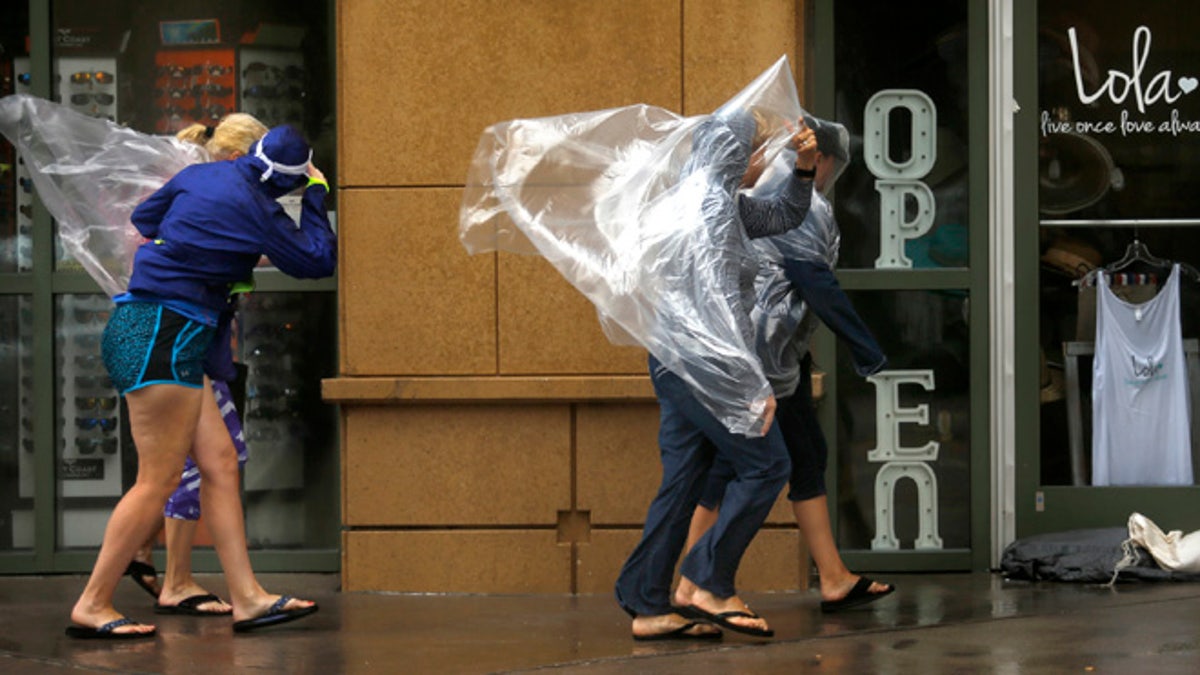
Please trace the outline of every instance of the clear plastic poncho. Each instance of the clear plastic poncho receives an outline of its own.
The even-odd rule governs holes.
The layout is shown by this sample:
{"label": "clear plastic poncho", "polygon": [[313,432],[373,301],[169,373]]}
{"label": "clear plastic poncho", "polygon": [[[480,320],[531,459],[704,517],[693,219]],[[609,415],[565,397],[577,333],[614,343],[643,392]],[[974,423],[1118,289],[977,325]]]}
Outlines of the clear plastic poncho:
{"label": "clear plastic poncho", "polygon": [[125,291],[132,271],[134,252],[145,241],[129,221],[134,208],[187,165],[211,160],[205,148],[167,136],[147,135],[105,120],[82,115],[65,106],[40,98],[19,94],[0,98],[0,132],[16,147],[30,170],[29,174],[41,200],[58,223],[58,235],[63,247],[111,297]]}
{"label": "clear plastic poncho", "polygon": [[749,319],[757,261],[737,215],[737,190],[751,154],[753,134],[764,136],[768,163],[791,141],[790,123],[803,115],[786,56],[711,115],[684,118],[660,107],[641,105],[537,119],[511,120],[485,129],[470,167],[460,215],[460,239],[469,252],[504,251],[540,254],[594,304],[605,333],[613,343],[642,346],[689,385],[699,401],[735,434],[761,435],[765,399],[772,394],[753,345],[753,330]]}

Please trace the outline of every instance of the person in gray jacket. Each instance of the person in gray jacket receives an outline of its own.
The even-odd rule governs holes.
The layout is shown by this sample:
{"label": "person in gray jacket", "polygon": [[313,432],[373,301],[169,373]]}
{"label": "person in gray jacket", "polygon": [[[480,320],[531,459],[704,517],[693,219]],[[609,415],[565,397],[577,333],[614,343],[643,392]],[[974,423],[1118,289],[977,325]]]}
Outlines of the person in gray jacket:
{"label": "person in gray jacket", "polygon": [[[776,417],[792,463],[788,495],[797,523],[819,573],[823,612],[832,612],[866,604],[890,594],[895,587],[852,573],[840,558],[830,524],[824,477],[828,451],[812,399],[810,339],[820,320],[848,346],[857,374],[866,377],[886,367],[886,356],[833,275],[841,237],[826,194],[849,159],[847,131],[839,124],[809,117],[806,124],[814,131],[818,145],[814,200],[801,226],[779,235],[753,241],[762,261],[756,281],[757,299],[752,313],[756,350],[777,399]],[[734,470],[723,458],[718,458],[709,474],[706,486],[694,514],[687,548],[714,524]],[[754,195],[778,190],[779,175],[786,170],[786,159],[782,170],[772,165],[762,177],[749,172],[746,185]]]}

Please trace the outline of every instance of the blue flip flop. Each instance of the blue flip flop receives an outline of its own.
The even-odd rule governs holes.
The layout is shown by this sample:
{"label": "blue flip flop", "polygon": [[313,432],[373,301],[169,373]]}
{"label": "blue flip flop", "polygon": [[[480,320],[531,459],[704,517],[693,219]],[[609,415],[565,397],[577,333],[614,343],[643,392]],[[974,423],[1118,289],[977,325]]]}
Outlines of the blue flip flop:
{"label": "blue flip flop", "polygon": [[247,632],[296,620],[316,612],[318,608],[318,604],[287,610],[283,608],[294,598],[288,595],[283,595],[262,615],[254,618],[233,622],[233,628],[234,632]]}
{"label": "blue flip flop", "polygon": [[97,628],[93,628],[75,625],[67,626],[65,633],[68,637],[79,639],[110,639],[114,640],[125,639],[141,639],[152,638],[156,636],[156,630],[145,632],[132,632],[118,633],[113,630],[119,627],[129,625],[140,625],[139,623],[128,618],[122,618],[107,623]]}

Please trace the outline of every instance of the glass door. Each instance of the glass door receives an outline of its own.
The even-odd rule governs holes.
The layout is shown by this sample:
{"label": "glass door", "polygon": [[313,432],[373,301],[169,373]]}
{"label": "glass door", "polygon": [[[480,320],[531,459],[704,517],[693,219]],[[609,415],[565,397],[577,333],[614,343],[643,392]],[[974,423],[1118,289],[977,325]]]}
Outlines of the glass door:
{"label": "glass door", "polygon": [[890,359],[886,371],[865,379],[856,375],[848,353],[826,332],[814,351],[817,367],[826,372],[822,424],[834,452],[827,481],[838,546],[853,569],[924,570],[972,569],[986,566],[988,495],[986,211],[986,124],[986,17],[979,3],[943,0],[935,2],[819,3],[809,42],[816,46],[808,102],[818,114],[831,115],[851,131],[852,160],[834,192],[835,211],[842,235],[838,279]]}

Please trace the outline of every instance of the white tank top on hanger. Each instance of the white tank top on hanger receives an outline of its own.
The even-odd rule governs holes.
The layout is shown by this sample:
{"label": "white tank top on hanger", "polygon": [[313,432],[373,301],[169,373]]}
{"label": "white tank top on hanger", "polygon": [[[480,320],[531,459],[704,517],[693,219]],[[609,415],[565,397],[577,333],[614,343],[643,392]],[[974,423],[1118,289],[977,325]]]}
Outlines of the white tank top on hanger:
{"label": "white tank top on hanger", "polygon": [[1187,371],[1183,350],[1180,322],[1179,266],[1174,264],[1168,279],[1155,297],[1141,304],[1130,304],[1113,295],[1103,271],[1098,272],[1096,343],[1093,370],[1093,402],[1092,485],[1193,485]]}

